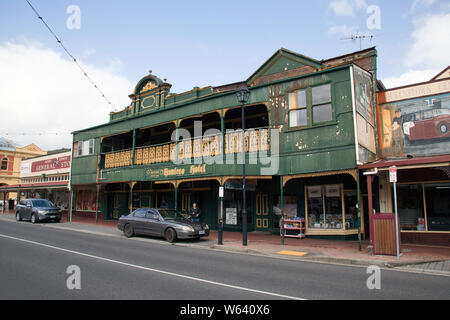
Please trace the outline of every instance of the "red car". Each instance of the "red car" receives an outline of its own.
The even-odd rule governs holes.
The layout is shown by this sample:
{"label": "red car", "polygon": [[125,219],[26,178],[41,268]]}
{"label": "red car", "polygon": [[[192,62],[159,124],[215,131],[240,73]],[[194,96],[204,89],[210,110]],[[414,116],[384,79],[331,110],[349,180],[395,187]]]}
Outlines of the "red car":
{"label": "red car", "polygon": [[433,109],[429,110],[418,112],[411,115],[403,124],[403,131],[408,140],[412,141],[450,137],[450,133],[448,129],[450,122],[450,109]]}

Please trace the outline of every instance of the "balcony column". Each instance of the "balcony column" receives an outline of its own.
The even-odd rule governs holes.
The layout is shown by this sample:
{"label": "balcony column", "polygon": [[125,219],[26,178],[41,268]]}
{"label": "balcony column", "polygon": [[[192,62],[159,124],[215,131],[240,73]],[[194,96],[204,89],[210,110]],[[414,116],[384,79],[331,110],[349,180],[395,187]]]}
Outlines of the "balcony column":
{"label": "balcony column", "polygon": [[221,121],[221,129],[222,139],[221,143],[222,157],[225,157],[225,113],[223,109],[222,109],[220,113]]}
{"label": "balcony column", "polygon": [[285,243],[285,239],[284,234],[285,236],[284,223],[284,193],[283,195],[284,187],[284,177],[282,176],[280,176],[280,201],[281,217],[280,221],[281,235],[281,244],[284,245]]}
{"label": "balcony column", "polygon": [[133,168],[134,167],[135,157],[136,138],[136,129],[133,129],[133,139],[132,146],[131,163],[131,168]]}
{"label": "balcony column", "polygon": [[99,200],[99,196],[100,188],[101,188],[100,184],[97,183],[96,186],[96,214],[95,212],[96,220],[96,225],[98,222],[98,210]]}
{"label": "balcony column", "polygon": [[178,181],[175,181],[174,186],[175,192],[174,196],[175,200],[174,198],[175,203],[174,205],[174,209],[177,210],[178,194]]}
{"label": "balcony column", "polygon": [[3,194],[3,214],[5,214],[6,200],[7,194],[5,191]]}
{"label": "balcony column", "polygon": [[129,196],[130,200],[130,205],[129,210],[130,208],[130,214],[132,213],[133,209],[133,188],[136,183],[135,181],[130,181],[128,184],[130,188],[130,192]]}
{"label": "balcony column", "polygon": [[179,133],[179,126],[180,120],[176,120],[175,123],[175,146],[174,153],[175,151],[174,160],[177,161],[178,161],[178,151]]}

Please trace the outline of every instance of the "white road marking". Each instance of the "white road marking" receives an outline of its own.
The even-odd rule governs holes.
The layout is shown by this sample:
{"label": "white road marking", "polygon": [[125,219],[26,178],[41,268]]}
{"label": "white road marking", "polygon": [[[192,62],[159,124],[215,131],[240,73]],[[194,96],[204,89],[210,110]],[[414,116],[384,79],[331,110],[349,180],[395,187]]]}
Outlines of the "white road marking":
{"label": "white road marking", "polygon": [[305,300],[307,299],[292,296],[284,295],[276,293],[247,288],[214,281],[198,278],[157,269],[141,266],[120,261],[97,256],[85,253],[67,249],[29,240],[19,238],[6,235],[0,234],[0,238],[1,237],[32,244],[53,249],[77,255],[108,262],[130,267],[147,271],[163,274],[170,276],[176,277],[209,284],[218,286],[240,290],[260,294],[272,296],[282,298],[294,300]]}

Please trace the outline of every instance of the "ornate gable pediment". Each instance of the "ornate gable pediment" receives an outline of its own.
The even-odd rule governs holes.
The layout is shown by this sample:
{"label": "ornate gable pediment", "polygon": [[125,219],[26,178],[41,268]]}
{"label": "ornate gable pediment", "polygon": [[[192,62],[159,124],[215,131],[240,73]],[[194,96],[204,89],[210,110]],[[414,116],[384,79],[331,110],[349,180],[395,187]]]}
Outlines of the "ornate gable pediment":
{"label": "ornate gable pediment", "polygon": [[148,92],[156,89],[162,87],[166,88],[169,87],[167,83],[151,73],[153,71],[150,71],[148,75],[144,77],[138,82],[132,95],[137,96]]}
{"label": "ornate gable pediment", "polygon": [[140,90],[140,94],[141,93],[152,90],[153,89],[158,87],[159,86],[152,81],[148,81]]}
{"label": "ornate gable pediment", "polygon": [[294,52],[290,51],[286,49],[280,49],[273,54],[270,58],[247,79],[247,83],[250,85],[254,85],[260,83],[259,79],[266,78],[273,75],[277,74],[288,73],[291,71],[305,69],[308,73],[315,69],[321,68],[322,66],[321,62],[319,61]]}

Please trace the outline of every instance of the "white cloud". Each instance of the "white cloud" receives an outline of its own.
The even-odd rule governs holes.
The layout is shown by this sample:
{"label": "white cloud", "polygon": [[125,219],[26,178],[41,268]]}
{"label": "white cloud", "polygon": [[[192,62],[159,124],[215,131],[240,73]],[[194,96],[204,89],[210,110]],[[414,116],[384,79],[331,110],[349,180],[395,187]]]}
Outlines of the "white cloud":
{"label": "white cloud", "polygon": [[410,13],[413,13],[416,9],[417,7],[421,6],[426,7],[430,7],[433,3],[434,5],[435,0],[414,0],[410,8]]}
{"label": "white cloud", "polygon": [[430,68],[442,67],[447,66],[450,62],[449,54],[450,50],[450,13],[444,14],[430,15],[416,21],[415,24],[415,28],[412,34],[412,46],[406,58],[407,64],[408,67],[421,66]]}
{"label": "white cloud", "polygon": [[[0,68],[2,75],[0,79],[0,134],[22,145],[34,143],[40,147],[47,150],[71,146],[72,138],[70,132],[107,122],[109,113],[113,110],[72,61],[65,58],[64,54],[45,47],[37,42],[27,41],[19,43],[6,42],[0,45]],[[119,111],[130,103],[128,96],[135,86],[128,80],[114,73],[110,69],[114,69],[119,62],[113,61],[105,70],[91,65],[84,65],[78,60],[89,75]]]}
{"label": "white cloud", "polygon": [[388,88],[392,88],[411,84],[428,81],[435,76],[442,70],[436,69],[427,69],[425,70],[409,70],[399,76],[389,77],[382,79],[383,84]]}
{"label": "white cloud", "polygon": [[328,34],[331,35],[338,35],[344,37],[349,37],[356,33],[358,29],[356,26],[338,25],[340,26],[333,26],[328,29]]}
{"label": "white cloud", "polygon": [[428,81],[445,68],[450,65],[450,42],[447,40],[450,39],[450,13],[444,14],[430,15],[423,18],[416,20],[414,24],[414,30],[411,35],[411,44],[404,59],[404,65],[406,69],[402,74],[382,79],[383,83],[388,87],[393,87]]}
{"label": "white cloud", "polygon": [[352,17],[355,15],[354,12],[353,8],[349,0],[334,0],[330,2],[329,7],[337,16],[348,16]]}
{"label": "white cloud", "polygon": [[368,6],[365,0],[334,0],[330,2],[328,7],[335,13],[335,15],[342,17],[354,17],[355,15],[355,9],[364,9]]}
{"label": "white cloud", "polygon": [[86,58],[90,56],[95,54],[96,52],[96,50],[92,48],[88,48],[84,50],[81,55],[82,58]]}

